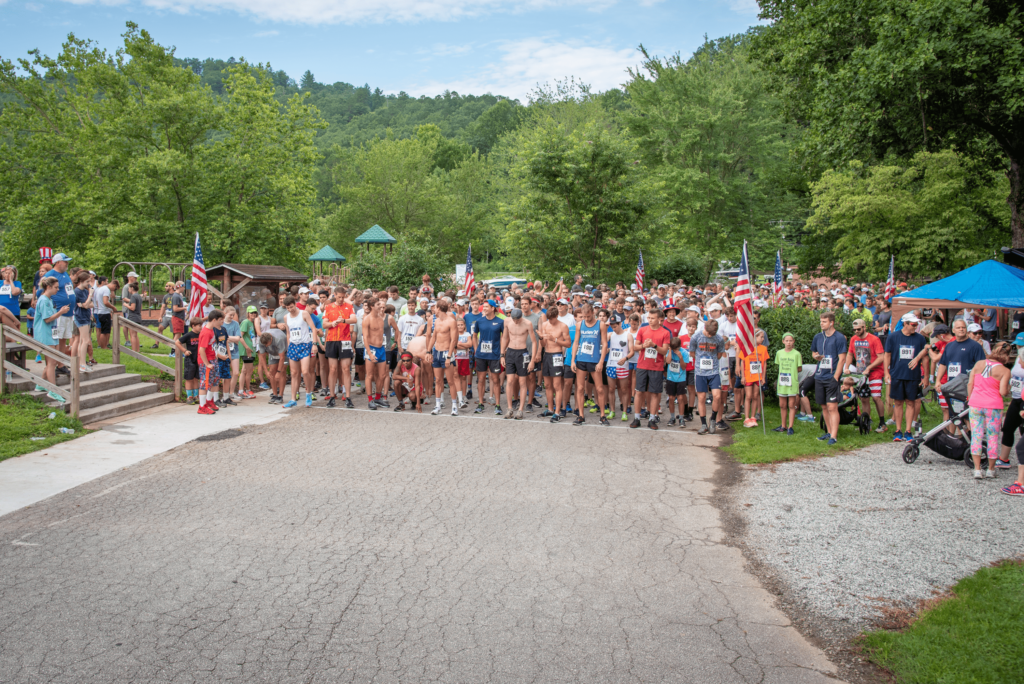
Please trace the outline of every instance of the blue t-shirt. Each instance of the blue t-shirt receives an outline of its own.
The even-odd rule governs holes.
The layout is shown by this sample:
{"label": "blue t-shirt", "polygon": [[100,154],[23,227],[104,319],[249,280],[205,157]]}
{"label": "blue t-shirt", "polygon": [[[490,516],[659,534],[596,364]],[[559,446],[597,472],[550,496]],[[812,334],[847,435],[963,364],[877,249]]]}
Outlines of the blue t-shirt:
{"label": "blue t-shirt", "polygon": [[26,313],[27,323],[27,329],[29,334],[33,334],[35,311],[35,307],[29,307]]}
{"label": "blue t-shirt", "polygon": [[504,321],[496,316],[491,321],[484,317],[477,321],[477,333],[479,340],[475,356],[478,358],[489,360],[498,360],[500,357],[501,340],[504,328]]}
{"label": "blue t-shirt", "polygon": [[220,361],[219,354],[228,354],[227,343],[228,334],[226,330],[228,324],[224,323],[219,329],[213,329],[214,337],[214,351]]}
{"label": "blue t-shirt", "polygon": [[463,319],[465,323],[467,332],[471,335],[475,335],[477,331],[477,323],[485,316],[481,313],[473,313],[471,312],[464,315]]}
{"label": "blue t-shirt", "polygon": [[33,333],[33,338],[42,344],[49,346],[57,345],[57,341],[53,338],[52,329],[56,319],[52,323],[47,323],[46,319],[54,315],[58,310],[54,305],[50,297],[44,296],[37,298],[37,306],[35,310],[35,317]]}
{"label": "blue t-shirt", "polygon": [[[51,270],[43,277],[55,277],[58,281],[58,291],[52,296],[52,300],[55,310],[59,310],[64,306],[69,306],[69,311],[64,316],[70,317],[73,316],[77,307],[75,300],[74,287],[70,276],[66,273],[61,273],[55,270]],[[39,291],[36,296],[43,294]]]}
{"label": "blue t-shirt", "polygon": [[831,336],[827,336],[822,332],[817,333],[812,341],[811,351],[821,354],[822,358],[818,361],[815,373],[815,378],[826,379],[835,375],[835,371],[839,368],[839,356],[848,352],[848,342],[844,335],[835,330]]}
{"label": "blue t-shirt", "polygon": [[[20,295],[16,295],[12,294],[13,290],[6,282],[0,281],[0,305],[10,311],[15,317],[20,319]],[[20,289],[22,286],[20,281],[13,281],[13,286]]]}
{"label": "blue t-shirt", "polygon": [[666,377],[667,381],[678,383],[686,381],[687,374],[686,367],[689,362],[689,351],[681,347],[679,350],[673,350],[671,354]]}
{"label": "blue t-shirt", "polygon": [[912,370],[909,366],[910,361],[929,345],[927,339],[919,333],[907,335],[901,331],[890,334],[887,338],[885,344],[885,352],[890,354],[890,375],[893,380],[921,382],[921,365],[920,361]]}
{"label": "blue t-shirt", "polygon": [[82,326],[87,325],[90,321],[91,310],[83,306],[89,298],[89,289],[74,288],[76,306],[74,312],[74,319],[76,324]]}
{"label": "blue t-shirt", "polygon": [[[233,321],[229,322],[225,322],[220,330],[224,332],[224,340],[228,337],[241,337],[241,332],[240,323],[237,321]],[[230,355],[231,359],[236,359],[240,358],[240,353],[241,343],[235,343],[233,347],[230,351]],[[221,339],[215,333],[215,340]]]}
{"label": "blue t-shirt", "polygon": [[986,358],[983,346],[972,339],[968,338],[961,342],[955,339],[947,343],[937,364],[947,367],[947,381],[951,380],[957,375],[970,372],[973,367],[980,361]]}

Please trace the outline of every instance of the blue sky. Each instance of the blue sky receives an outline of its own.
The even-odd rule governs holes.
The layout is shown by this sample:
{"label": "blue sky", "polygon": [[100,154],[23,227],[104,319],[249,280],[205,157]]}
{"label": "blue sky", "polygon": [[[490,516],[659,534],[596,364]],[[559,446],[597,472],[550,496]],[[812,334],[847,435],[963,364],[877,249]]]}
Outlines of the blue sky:
{"label": "blue sky", "polygon": [[639,64],[637,46],[641,43],[656,55],[689,54],[704,40],[743,31],[758,21],[755,0],[465,0],[19,0],[0,0],[0,56],[6,59],[21,57],[32,47],[54,56],[68,33],[94,40],[109,51],[117,47],[126,21],[133,20],[182,57],[244,57],[252,62],[267,62],[297,79],[309,68],[320,82],[341,81],[415,95],[434,95],[449,89],[468,95],[489,92],[523,99],[536,84],[573,76],[601,91],[626,81],[625,68]]}

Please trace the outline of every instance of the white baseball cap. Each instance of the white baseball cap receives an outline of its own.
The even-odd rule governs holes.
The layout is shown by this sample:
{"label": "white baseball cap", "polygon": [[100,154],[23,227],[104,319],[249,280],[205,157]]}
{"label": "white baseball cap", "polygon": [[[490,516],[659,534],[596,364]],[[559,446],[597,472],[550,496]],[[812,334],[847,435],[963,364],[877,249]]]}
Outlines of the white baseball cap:
{"label": "white baseball cap", "polygon": [[129,277],[134,277],[138,278],[139,277],[137,273],[133,271],[131,271],[126,275]]}
{"label": "white baseball cap", "polygon": [[978,332],[982,330],[982,328],[979,324],[973,323],[969,325],[968,324],[967,331],[971,333],[975,332]]}
{"label": "white baseball cap", "polygon": [[723,310],[723,309],[722,305],[718,303],[714,303],[708,307],[708,311]]}
{"label": "white baseball cap", "polygon": [[306,287],[300,287],[299,291],[298,289],[298,294],[308,293],[311,291]]}
{"label": "white baseball cap", "polygon": [[912,312],[908,312],[902,316],[901,320],[905,323],[919,323],[920,319]]}

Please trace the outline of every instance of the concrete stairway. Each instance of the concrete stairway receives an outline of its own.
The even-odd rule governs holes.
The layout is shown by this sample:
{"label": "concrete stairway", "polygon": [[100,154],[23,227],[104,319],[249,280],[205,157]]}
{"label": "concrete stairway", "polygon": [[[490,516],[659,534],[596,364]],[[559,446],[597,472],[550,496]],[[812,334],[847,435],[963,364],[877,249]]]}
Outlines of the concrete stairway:
{"label": "concrete stairway", "polygon": [[[160,392],[156,384],[141,381],[141,375],[125,373],[125,366],[120,364],[99,364],[83,375],[80,393],[79,418],[84,425],[173,402],[172,392]],[[54,407],[62,406],[57,402],[48,399],[46,392],[36,392],[32,382],[15,378],[9,385],[11,391],[18,391],[37,398]],[[32,372],[42,375],[42,365],[30,360],[27,365]],[[67,376],[58,376],[58,385],[67,385],[71,381]],[[63,410],[69,410],[66,403]]]}

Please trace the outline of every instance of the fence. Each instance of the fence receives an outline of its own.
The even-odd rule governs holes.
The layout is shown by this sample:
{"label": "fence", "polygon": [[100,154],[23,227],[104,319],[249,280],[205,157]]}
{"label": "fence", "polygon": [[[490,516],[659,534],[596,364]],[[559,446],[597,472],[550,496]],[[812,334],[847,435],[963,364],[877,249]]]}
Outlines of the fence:
{"label": "fence", "polygon": [[[70,415],[77,419],[79,412],[81,376],[78,359],[74,359],[10,327],[0,324],[0,395],[7,392],[6,372],[9,371],[13,374],[31,381],[38,385],[63,397],[69,404]],[[35,351],[48,359],[53,359],[65,365],[69,370],[71,380],[69,386],[60,386],[52,384],[43,378],[7,360],[7,339],[9,339]]]}
{"label": "fence", "polygon": [[[121,342],[121,328],[125,327],[159,343],[167,344],[169,339],[145,326],[133,322],[115,313],[112,317],[112,326],[111,335],[113,364],[120,364],[120,355],[124,353],[162,372],[167,372],[167,367],[162,363],[156,361],[141,353],[135,351]],[[182,369],[182,357],[176,351],[173,371],[174,381],[174,401],[180,401],[183,374]]]}

